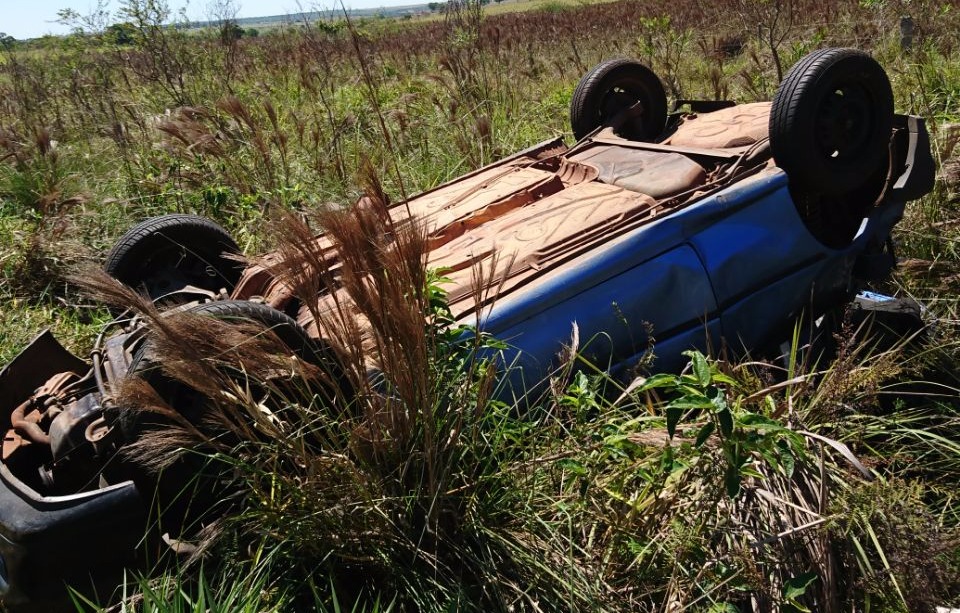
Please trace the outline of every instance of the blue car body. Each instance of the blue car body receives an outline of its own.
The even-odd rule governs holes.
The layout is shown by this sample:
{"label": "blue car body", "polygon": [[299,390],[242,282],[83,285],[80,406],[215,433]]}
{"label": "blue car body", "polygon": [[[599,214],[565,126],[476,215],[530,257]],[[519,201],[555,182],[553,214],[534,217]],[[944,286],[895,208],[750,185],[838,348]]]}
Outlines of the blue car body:
{"label": "blue car body", "polygon": [[626,371],[649,351],[644,323],[654,332],[657,369],[676,370],[683,365],[683,350],[718,348],[723,343],[738,349],[759,349],[784,338],[790,324],[803,313],[817,314],[853,296],[859,284],[852,271],[870,244],[884,241],[903,213],[905,202],[889,198],[871,211],[854,240],[840,249],[825,248],[808,230],[791,198],[786,174],[774,168],[618,238],[530,285],[522,293],[500,300],[480,323],[483,330],[510,343],[528,381],[550,373],[562,341],[570,338],[572,322],[577,322],[580,339],[592,339],[585,348],[589,356],[618,373]]}
{"label": "blue car body", "polygon": [[[507,343],[513,393],[520,395],[535,387],[557,368],[558,356],[577,325],[582,359],[625,380],[653,347],[655,370],[680,370],[685,349],[727,350],[736,355],[765,351],[787,340],[800,315],[812,320],[849,301],[868,281],[885,277],[894,265],[890,235],[909,201],[929,192],[933,183],[933,166],[923,119],[897,115],[888,164],[850,194],[814,203],[823,210],[813,212],[770,155],[766,135],[767,103],[756,103],[692,116],[681,123],[674,136],[655,144],[629,141],[601,129],[568,148],[559,140],[547,141],[392,207],[391,213],[398,221],[412,215],[438,244],[428,256],[428,266],[452,271],[451,308],[460,322],[471,324]],[[233,291],[233,298],[258,298],[295,316],[312,334],[323,336],[313,320],[316,305],[304,305],[262,267],[252,266]],[[629,202],[622,216],[614,209],[607,228],[602,213],[581,213],[578,198],[589,208],[595,198],[606,198],[612,208],[632,198],[648,198],[652,212],[638,220]],[[470,269],[484,264],[495,270],[494,284],[509,278],[494,301],[480,298],[486,288],[473,288]],[[591,235],[593,227],[563,228],[585,220],[605,230]],[[711,148],[697,146],[699,141],[736,144]],[[493,256],[522,263],[498,266]],[[707,140],[702,138],[701,123],[710,128]],[[538,176],[531,168],[548,169]],[[530,248],[527,239],[542,242]],[[519,198],[522,206],[508,206]]]}

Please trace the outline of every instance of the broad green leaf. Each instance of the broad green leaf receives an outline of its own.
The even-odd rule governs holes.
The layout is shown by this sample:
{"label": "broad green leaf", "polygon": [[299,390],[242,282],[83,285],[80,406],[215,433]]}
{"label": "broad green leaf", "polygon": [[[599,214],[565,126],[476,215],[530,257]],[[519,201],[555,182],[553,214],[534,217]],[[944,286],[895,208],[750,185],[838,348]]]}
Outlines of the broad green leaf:
{"label": "broad green leaf", "polygon": [[587,471],[583,464],[571,458],[565,458],[558,461],[557,465],[564,470],[579,476],[587,476]]}
{"label": "broad green leaf", "polygon": [[782,465],[781,457],[778,450],[772,450],[760,448],[759,452],[761,456],[769,466],[775,469],[780,469]]}
{"label": "broad green leaf", "polygon": [[785,429],[779,433],[787,440],[781,440],[782,444],[793,450],[802,450],[804,447],[804,439],[802,435],[793,430],[785,428]]}
{"label": "broad green leaf", "polygon": [[740,383],[736,380],[722,373],[716,372],[712,374],[712,379],[713,383],[720,383],[732,386],[733,387],[739,387]]}
{"label": "broad green leaf", "polygon": [[683,407],[675,407],[672,404],[666,408],[666,416],[668,435],[671,439],[674,437],[676,427],[684,411]]}
{"label": "broad green leaf", "polygon": [[729,437],[733,431],[734,424],[732,415],[729,409],[725,408],[717,413],[720,427],[721,434],[725,437]]}
{"label": "broad green leaf", "polygon": [[656,374],[649,378],[637,388],[637,391],[644,391],[655,388],[676,387],[679,385],[679,380],[677,376],[670,374]]}
{"label": "broad green leaf", "polygon": [[788,580],[784,584],[784,599],[791,601],[803,596],[810,585],[818,579],[818,575],[812,571],[801,574]]}
{"label": "broad green leaf", "polygon": [[718,411],[726,409],[728,406],[724,392],[721,389],[714,386],[709,386],[705,395],[710,399],[714,409]]}
{"label": "broad green leaf", "polygon": [[730,498],[734,498],[739,494],[741,486],[741,476],[737,467],[731,464],[727,467],[724,479],[727,493]]}
{"label": "broad green leaf", "polygon": [[756,427],[767,426],[777,428],[783,428],[782,424],[765,416],[750,412],[745,412],[740,416],[738,420],[741,424]]}
{"label": "broad green leaf", "polygon": [[706,423],[700,428],[696,438],[695,445],[697,448],[701,447],[715,430],[715,423],[711,420]]}
{"label": "broad green leaf", "polygon": [[693,352],[691,358],[693,371],[699,383],[702,387],[706,387],[710,385],[712,379],[710,366],[705,357],[700,352]]}
{"label": "broad green leaf", "polygon": [[664,450],[660,458],[661,469],[666,473],[672,473],[675,467],[673,448],[668,446]]}
{"label": "broad green leaf", "polygon": [[787,450],[780,449],[779,458],[784,474],[787,478],[791,478],[794,472],[795,466],[795,459],[792,453]]}
{"label": "broad green leaf", "polygon": [[674,400],[669,403],[668,407],[687,409],[713,408],[714,404],[708,397],[699,394],[695,395],[685,395],[680,398]]}

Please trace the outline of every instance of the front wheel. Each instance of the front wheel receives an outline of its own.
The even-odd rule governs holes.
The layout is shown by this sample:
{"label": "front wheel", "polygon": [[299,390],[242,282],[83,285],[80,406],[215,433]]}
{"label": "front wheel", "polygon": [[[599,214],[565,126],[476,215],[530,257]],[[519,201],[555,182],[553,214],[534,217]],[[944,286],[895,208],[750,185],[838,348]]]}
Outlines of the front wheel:
{"label": "front wheel", "polygon": [[235,257],[241,253],[238,245],[222,227],[207,218],[186,214],[172,214],[148,219],[134,226],[120,238],[105,258],[104,269],[110,276],[144,293],[154,300],[171,293],[191,286],[203,290],[215,292],[221,289],[232,290],[240,277],[244,265]]}
{"label": "front wheel", "polygon": [[[230,459],[241,457],[245,450],[271,450],[276,444],[289,450],[290,458],[307,449],[322,449],[331,436],[337,436],[355,395],[339,354],[328,343],[311,337],[293,318],[262,303],[229,300],[215,301],[164,314],[132,350],[127,378],[138,378],[126,388],[136,407],[113,407],[107,419],[115,428],[120,445],[126,445],[131,475],[143,492],[155,492],[156,525],[173,535],[183,534],[210,518],[226,512],[241,490]],[[311,367],[293,369],[292,355]]]}
{"label": "front wheel", "polygon": [[[291,382],[295,386],[310,386],[314,395],[329,408],[343,409],[352,401],[353,389],[338,353],[325,340],[312,338],[295,320],[286,314],[262,303],[243,300],[224,300],[204,303],[188,308],[185,313],[209,318],[228,324],[253,326],[252,331],[272,334],[281,343],[277,348],[295,356],[306,363],[316,367],[315,381]],[[164,386],[170,382],[164,371],[162,361],[157,360],[153,342],[148,336],[135,354],[131,370],[139,376],[147,378],[150,383]],[[214,339],[212,343],[204,343],[205,335],[209,332],[199,331],[195,341],[183,340],[191,343],[191,352],[198,347],[210,346],[211,356],[197,355],[195,359],[207,362],[214,360],[231,371],[230,376],[249,377],[242,364],[232,364],[230,355],[234,349],[215,346],[218,340]],[[179,392],[183,387],[180,382],[172,382]],[[177,401],[169,399],[172,407],[178,410]],[[303,389],[295,389],[295,396],[302,396]],[[250,380],[254,383],[262,384],[267,382]]]}

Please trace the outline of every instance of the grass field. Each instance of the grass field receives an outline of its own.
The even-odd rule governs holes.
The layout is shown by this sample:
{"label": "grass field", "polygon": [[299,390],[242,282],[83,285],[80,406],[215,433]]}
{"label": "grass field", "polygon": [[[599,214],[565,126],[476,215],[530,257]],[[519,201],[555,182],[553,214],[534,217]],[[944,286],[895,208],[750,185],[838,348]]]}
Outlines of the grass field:
{"label": "grass field", "polygon": [[[778,387],[775,365],[729,364],[714,356],[691,355],[691,371],[615,402],[601,391],[613,384],[599,375],[558,382],[543,406],[522,415],[489,399],[494,374],[446,331],[438,287],[400,265],[382,280],[399,302],[396,320],[409,324],[401,341],[417,358],[399,361],[389,345],[397,330],[381,330],[383,372],[401,382],[414,370],[426,379],[398,386],[397,405],[378,406],[371,392],[361,404],[366,426],[342,416],[323,426],[329,444],[313,456],[289,441],[253,441],[218,452],[248,495],[241,511],[218,524],[215,539],[179,573],[161,569],[124,586],[149,611],[325,610],[922,611],[960,602],[960,424],[957,369],[960,313],[960,188],[953,179],[910,207],[895,236],[901,268],[880,290],[918,298],[939,321],[928,345],[873,351],[848,330],[835,363],[796,370],[794,384]],[[121,39],[111,30],[4,45],[0,51],[0,365],[9,361],[40,329],[50,326],[69,348],[83,356],[110,315],[73,280],[132,224],[153,215],[183,211],[212,217],[230,231],[252,257],[302,231],[286,213],[301,214],[316,224],[318,211],[343,209],[377,182],[394,202],[550,137],[571,137],[567,112],[579,76],[603,59],[626,55],[646,62],[661,76],[671,98],[770,100],[785,69],[813,49],[845,45],[870,51],[891,76],[898,111],[923,115],[931,130],[935,157],[949,175],[960,152],[960,8],[944,2],[770,0],[717,3],[692,0],[586,3],[557,0],[452,5],[443,16],[411,20],[367,19],[265,29],[256,37],[221,36],[216,30],[189,34],[163,26],[169,16],[162,0],[128,0],[120,20],[130,24]],[[666,417],[686,399],[722,394],[726,408],[706,417],[688,414],[669,438]],[[877,475],[868,481],[825,438],[843,444]],[[357,238],[361,222],[321,216],[348,240]],[[916,25],[912,48],[900,47],[900,18],[908,13]],[[380,424],[391,437],[373,437],[369,423]],[[228,422],[243,407],[226,407]],[[357,441],[377,441],[358,453]]]}

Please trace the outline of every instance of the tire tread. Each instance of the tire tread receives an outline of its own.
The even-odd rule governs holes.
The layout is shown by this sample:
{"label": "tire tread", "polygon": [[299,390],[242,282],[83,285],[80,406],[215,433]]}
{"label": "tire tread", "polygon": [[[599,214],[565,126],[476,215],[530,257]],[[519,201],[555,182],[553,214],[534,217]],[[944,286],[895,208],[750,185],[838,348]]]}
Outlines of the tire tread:
{"label": "tire tread", "polygon": [[324,339],[315,339],[295,320],[287,314],[262,303],[243,300],[224,300],[204,303],[191,308],[188,312],[221,320],[241,319],[257,323],[274,332],[279,340],[301,359],[322,369],[332,382],[336,396],[349,402],[353,394],[353,388],[348,379],[341,360],[334,349]]}
{"label": "tire tread", "polygon": [[[797,135],[803,133],[804,113],[811,113],[812,96],[833,67],[845,62],[860,62],[863,66],[882,72],[882,68],[865,52],[850,48],[827,48],[812,52],[796,63],[789,71],[778,88],[771,106],[769,128],[771,148],[775,162],[798,184],[818,187],[838,194],[853,188],[869,174],[869,167],[843,176],[836,175],[830,178],[814,176],[809,159],[811,153],[796,145]],[[876,91],[881,108],[877,109],[878,114],[888,114],[891,122],[893,111],[892,93],[887,80],[885,91]],[[865,152],[864,158],[870,161],[883,157],[885,150],[881,147],[874,147]],[[871,166],[865,162],[859,165],[865,167]]]}

